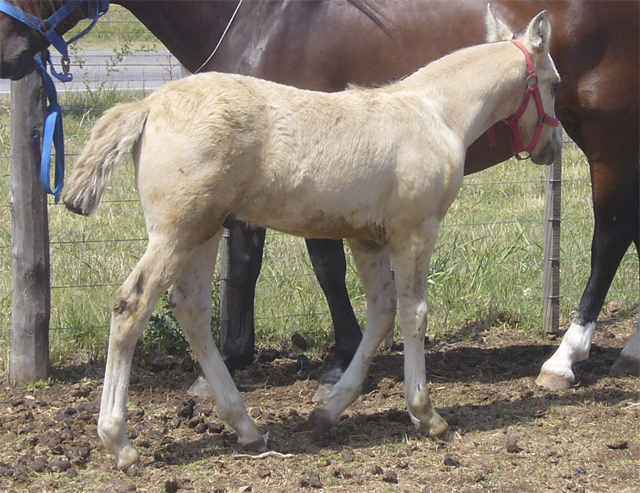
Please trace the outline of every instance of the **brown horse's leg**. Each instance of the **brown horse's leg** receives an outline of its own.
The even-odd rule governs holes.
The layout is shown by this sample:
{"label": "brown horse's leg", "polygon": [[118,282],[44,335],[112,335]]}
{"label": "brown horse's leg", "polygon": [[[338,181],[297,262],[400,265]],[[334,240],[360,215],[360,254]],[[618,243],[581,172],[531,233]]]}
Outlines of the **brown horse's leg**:
{"label": "brown horse's leg", "polygon": [[[229,250],[230,276],[227,287],[227,296],[226,305],[229,323],[226,339],[222,342],[221,355],[230,371],[248,366],[253,361],[255,340],[254,315],[254,304],[256,283],[260,271],[266,230],[262,228],[251,228],[241,221],[229,220],[225,224],[230,232],[230,246]],[[333,384],[338,381],[350,362],[360,342],[362,335],[349,298],[345,283],[346,263],[341,240],[307,240],[307,246],[313,267],[327,300],[332,318],[336,343],[336,354],[327,374],[322,377],[323,383]]]}
{"label": "brown horse's leg", "polygon": [[346,263],[342,241],[328,240],[307,239],[306,242],[309,254],[314,270],[328,303],[333,323],[336,346],[335,347],[335,356],[327,373],[321,377],[321,382],[327,384],[334,384],[339,380],[351,361],[362,338],[362,334],[353,310],[345,283],[346,269]]}
{"label": "brown horse's leg", "polygon": [[[572,364],[587,358],[590,350],[591,340],[598,316],[614,276],[624,255],[632,241],[638,242],[640,201],[638,183],[638,146],[637,141],[638,121],[625,130],[607,122],[596,124],[583,124],[575,141],[591,143],[585,149],[589,157],[593,190],[595,225],[591,251],[591,274],[580,301],[577,313],[559,348],[550,359],[546,361],[536,382],[540,385],[553,390],[567,388],[574,383],[575,377],[571,368]],[[611,128],[615,128],[615,135],[611,135]]]}

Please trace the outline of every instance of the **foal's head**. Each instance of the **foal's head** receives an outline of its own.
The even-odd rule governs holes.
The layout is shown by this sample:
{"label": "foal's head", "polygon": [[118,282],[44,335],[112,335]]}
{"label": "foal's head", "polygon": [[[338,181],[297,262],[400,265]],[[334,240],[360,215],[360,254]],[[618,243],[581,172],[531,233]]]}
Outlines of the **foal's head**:
{"label": "foal's head", "polygon": [[[514,140],[514,150],[519,159],[530,157],[537,164],[549,164],[560,155],[562,144],[562,138],[554,108],[556,94],[560,85],[560,78],[549,52],[551,33],[551,26],[544,11],[534,17],[522,34],[514,35],[509,28],[488,9],[486,20],[489,42],[508,40],[514,41],[514,45],[523,51],[523,68],[527,67],[528,75],[524,89],[525,96],[516,114],[506,121],[512,129]],[[531,60],[525,65],[526,53],[530,54]]]}

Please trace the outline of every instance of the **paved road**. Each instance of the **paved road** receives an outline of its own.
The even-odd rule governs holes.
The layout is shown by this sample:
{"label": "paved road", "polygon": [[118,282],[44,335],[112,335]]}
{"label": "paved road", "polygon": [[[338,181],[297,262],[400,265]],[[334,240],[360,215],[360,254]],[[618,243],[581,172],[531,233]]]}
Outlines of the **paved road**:
{"label": "paved road", "polygon": [[[74,78],[72,82],[62,83],[54,79],[58,92],[67,91],[83,91],[87,89],[95,90],[100,88],[126,90],[155,89],[174,79],[179,78],[183,73],[177,60],[167,51],[155,52],[138,52],[125,57],[122,61],[116,63],[116,57],[113,52],[103,51],[86,51],[71,56],[71,72]],[[10,81],[0,78],[0,94],[8,94],[10,90]],[[52,57],[56,70],[60,71],[59,53],[52,53]]]}

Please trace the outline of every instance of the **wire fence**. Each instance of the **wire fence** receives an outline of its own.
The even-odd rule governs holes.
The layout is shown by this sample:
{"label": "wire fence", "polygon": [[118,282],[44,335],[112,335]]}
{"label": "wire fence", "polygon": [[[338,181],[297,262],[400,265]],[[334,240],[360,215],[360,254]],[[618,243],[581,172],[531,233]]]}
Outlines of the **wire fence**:
{"label": "wire fence", "polygon": [[[542,269],[544,172],[530,165],[512,163],[466,177],[459,197],[441,227],[438,245],[432,261],[430,304],[432,308],[431,324],[446,326],[471,318],[496,317],[505,311],[518,312],[524,324],[535,324],[536,314],[520,314],[521,307],[530,304],[542,307]],[[50,217],[55,224],[51,232],[52,283],[52,331],[107,330],[110,311],[110,297],[143,253],[147,241],[133,180],[130,175],[120,187],[125,192],[108,195],[102,207],[108,211],[98,218],[85,220],[98,223],[107,216],[111,224],[103,229],[95,224],[90,229],[50,200]],[[67,161],[73,164],[92,121],[113,102],[104,95],[126,91],[135,97],[182,75],[179,63],[165,51],[156,52],[146,48],[142,52],[94,50],[76,51],[75,84],[61,89],[63,109],[72,115],[70,124],[73,142],[68,147]],[[326,337],[331,331],[330,316],[301,241],[270,231],[256,298],[256,326],[263,335],[296,328],[301,324],[319,326]],[[584,157],[572,142],[566,141],[564,162],[561,275],[563,323],[568,321],[586,283],[590,259],[589,250],[593,222],[588,167]],[[8,85],[0,85],[0,150],[0,166],[4,184],[0,190],[0,336],[10,334],[11,299],[11,247],[9,175]],[[625,257],[607,300],[624,304],[636,302],[638,297],[637,271],[638,253],[630,251]],[[364,315],[364,298],[353,267],[350,263],[347,282],[356,311],[361,320]],[[119,265],[109,268],[110,274],[98,274],[96,266],[112,262]],[[134,223],[121,227],[110,226],[123,218]],[[88,291],[101,293],[98,297],[86,296]],[[98,314],[90,317],[86,314],[93,310]],[[93,93],[93,104],[86,103]],[[70,275],[76,269],[84,273]]]}

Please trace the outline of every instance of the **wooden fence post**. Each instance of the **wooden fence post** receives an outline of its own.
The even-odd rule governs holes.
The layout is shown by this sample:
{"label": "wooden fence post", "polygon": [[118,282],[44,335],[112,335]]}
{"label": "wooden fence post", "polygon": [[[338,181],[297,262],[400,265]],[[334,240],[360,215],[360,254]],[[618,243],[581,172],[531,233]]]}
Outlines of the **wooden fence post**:
{"label": "wooden fence post", "polygon": [[545,215],[544,236],[545,240],[544,253],[543,276],[544,287],[543,292],[543,328],[546,333],[557,333],[559,329],[560,283],[560,244],[561,208],[562,152],[557,159],[546,169],[545,190]]}
{"label": "wooden fence post", "polygon": [[230,233],[225,227],[219,248],[220,254],[220,289],[219,293],[220,305],[220,338],[219,343],[220,349],[224,344],[227,337],[229,325],[228,302],[227,292],[230,275],[230,258],[229,254],[230,242]]}
{"label": "wooden fence post", "polygon": [[36,70],[25,78],[11,82],[11,165],[12,259],[12,332],[9,376],[11,384],[19,385],[47,379],[50,373],[49,354],[50,284],[49,232],[48,227],[47,199],[40,177],[41,151],[46,97],[40,72]]}

